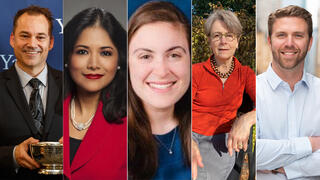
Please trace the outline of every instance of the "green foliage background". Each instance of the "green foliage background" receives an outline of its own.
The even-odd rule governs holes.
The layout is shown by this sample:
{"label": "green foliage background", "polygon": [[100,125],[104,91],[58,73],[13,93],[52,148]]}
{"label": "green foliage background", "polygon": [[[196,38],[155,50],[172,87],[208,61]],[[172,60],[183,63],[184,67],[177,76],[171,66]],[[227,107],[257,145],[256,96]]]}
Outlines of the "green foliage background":
{"label": "green foliage background", "polygon": [[255,13],[256,9],[254,0],[220,0],[216,1],[208,0],[193,0],[192,3],[192,63],[196,63],[205,61],[212,53],[210,47],[209,47],[207,38],[204,32],[204,26],[205,20],[210,14],[213,10],[218,9],[224,9],[233,11],[239,19],[243,27],[243,33],[240,40],[238,49],[235,54],[235,57],[240,61],[242,65],[246,65],[250,66],[255,71],[255,28],[256,24],[255,19]]}

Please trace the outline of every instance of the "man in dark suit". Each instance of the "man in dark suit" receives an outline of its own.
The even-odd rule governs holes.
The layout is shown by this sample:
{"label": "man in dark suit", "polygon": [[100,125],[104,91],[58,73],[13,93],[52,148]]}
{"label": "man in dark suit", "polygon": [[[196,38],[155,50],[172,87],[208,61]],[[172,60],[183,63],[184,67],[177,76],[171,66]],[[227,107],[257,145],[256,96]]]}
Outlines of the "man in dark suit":
{"label": "man in dark suit", "polygon": [[37,175],[37,169],[41,166],[29,156],[29,145],[41,141],[58,141],[62,136],[62,73],[51,68],[46,62],[48,52],[53,48],[54,40],[52,33],[52,16],[49,9],[36,6],[29,6],[29,7],[18,11],[14,17],[13,30],[10,36],[10,44],[13,48],[17,61],[9,70],[0,73],[0,173],[0,179],[48,179],[48,176],[45,177]]}

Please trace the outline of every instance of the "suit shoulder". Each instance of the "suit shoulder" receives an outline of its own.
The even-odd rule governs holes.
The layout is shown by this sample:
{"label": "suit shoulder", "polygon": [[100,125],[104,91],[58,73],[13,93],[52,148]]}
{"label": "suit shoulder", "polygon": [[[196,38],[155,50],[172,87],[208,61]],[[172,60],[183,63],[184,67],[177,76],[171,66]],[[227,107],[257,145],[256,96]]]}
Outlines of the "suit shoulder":
{"label": "suit shoulder", "polygon": [[52,74],[53,75],[56,77],[62,77],[62,71],[58,70],[53,68],[48,65],[48,68],[49,70]]}

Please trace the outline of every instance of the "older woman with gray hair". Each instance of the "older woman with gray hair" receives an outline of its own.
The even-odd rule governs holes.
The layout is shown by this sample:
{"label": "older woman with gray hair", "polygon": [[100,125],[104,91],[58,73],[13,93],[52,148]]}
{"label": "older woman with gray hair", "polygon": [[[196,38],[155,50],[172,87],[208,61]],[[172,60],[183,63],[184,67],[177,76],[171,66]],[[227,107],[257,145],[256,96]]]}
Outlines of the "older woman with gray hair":
{"label": "older woman with gray hair", "polygon": [[255,72],[247,66],[242,66],[238,60],[234,55],[239,45],[239,41],[242,33],[242,27],[240,21],[234,13],[228,10],[217,10],[210,15],[205,24],[205,32],[207,36],[210,47],[213,53],[208,60],[200,63],[194,64],[192,68],[192,139],[192,171],[193,179],[227,179],[235,163],[235,151],[238,152],[242,149],[246,151],[251,127],[255,123],[256,119],[255,110],[249,112],[237,117],[238,110],[242,103],[244,91],[248,94],[255,104]]}

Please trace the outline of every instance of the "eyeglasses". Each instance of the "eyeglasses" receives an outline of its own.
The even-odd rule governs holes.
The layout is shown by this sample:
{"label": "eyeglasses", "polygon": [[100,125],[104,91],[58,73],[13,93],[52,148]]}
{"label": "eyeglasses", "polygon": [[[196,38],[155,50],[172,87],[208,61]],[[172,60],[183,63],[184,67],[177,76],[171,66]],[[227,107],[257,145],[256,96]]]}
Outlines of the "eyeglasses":
{"label": "eyeglasses", "polygon": [[217,41],[221,40],[224,35],[226,41],[230,42],[234,40],[236,36],[234,33],[229,33],[231,32],[226,33],[216,32],[212,34],[211,33],[210,37],[212,41]]}

